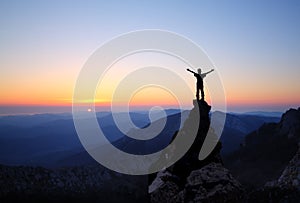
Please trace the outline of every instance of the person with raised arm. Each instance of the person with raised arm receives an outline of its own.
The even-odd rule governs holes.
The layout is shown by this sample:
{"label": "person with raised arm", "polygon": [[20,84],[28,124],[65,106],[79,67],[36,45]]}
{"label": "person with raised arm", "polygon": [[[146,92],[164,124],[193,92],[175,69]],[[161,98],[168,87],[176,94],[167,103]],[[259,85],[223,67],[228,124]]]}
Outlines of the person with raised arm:
{"label": "person with raised arm", "polygon": [[199,99],[199,89],[201,92],[201,100],[204,100],[203,80],[206,76],[208,74],[215,70],[213,69],[212,69],[209,71],[205,73],[200,73],[202,72],[200,68],[198,68],[198,73],[195,72],[189,69],[186,70],[188,71],[194,74],[194,75],[197,79],[196,88],[196,97],[198,101]]}

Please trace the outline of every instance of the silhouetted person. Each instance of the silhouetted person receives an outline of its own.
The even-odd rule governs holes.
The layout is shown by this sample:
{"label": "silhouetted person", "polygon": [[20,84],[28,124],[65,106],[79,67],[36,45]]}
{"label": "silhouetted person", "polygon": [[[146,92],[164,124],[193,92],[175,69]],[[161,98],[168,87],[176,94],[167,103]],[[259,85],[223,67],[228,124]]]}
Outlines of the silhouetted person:
{"label": "silhouetted person", "polygon": [[188,71],[194,74],[194,75],[197,79],[196,88],[196,97],[198,101],[199,99],[199,88],[201,92],[201,100],[204,100],[204,93],[203,86],[203,82],[204,76],[205,78],[207,74],[212,72],[213,71],[215,70],[213,69],[212,69],[206,73],[201,74],[201,70],[199,67],[198,72],[199,73],[196,73],[193,71],[189,69],[186,70]]}

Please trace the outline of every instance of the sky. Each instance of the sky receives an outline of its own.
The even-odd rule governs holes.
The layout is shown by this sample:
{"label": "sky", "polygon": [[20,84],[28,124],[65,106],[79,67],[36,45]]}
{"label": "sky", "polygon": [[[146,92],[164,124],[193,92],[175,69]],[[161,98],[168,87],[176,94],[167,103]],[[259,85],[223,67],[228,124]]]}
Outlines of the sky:
{"label": "sky", "polygon": [[[55,110],[61,111],[70,109],[75,82],[81,69],[90,56],[104,43],[119,35],[137,30],[150,29],[161,29],[177,33],[190,39],[199,45],[211,59],[221,77],[226,96],[227,111],[241,112],[262,110],[267,111],[284,111],[290,108],[297,108],[300,103],[299,87],[300,63],[300,1],[195,1],[171,0],[161,1],[157,0],[99,1],[36,1],[26,1],[2,0],[0,6],[0,114],[37,112]],[[175,99],[168,94],[163,95],[157,88],[147,90],[136,93],[131,102],[135,105],[165,104]],[[190,87],[194,86],[194,78],[189,75],[187,81]],[[111,97],[103,98],[104,103],[109,103]],[[151,97],[151,101],[143,99],[143,95]]]}

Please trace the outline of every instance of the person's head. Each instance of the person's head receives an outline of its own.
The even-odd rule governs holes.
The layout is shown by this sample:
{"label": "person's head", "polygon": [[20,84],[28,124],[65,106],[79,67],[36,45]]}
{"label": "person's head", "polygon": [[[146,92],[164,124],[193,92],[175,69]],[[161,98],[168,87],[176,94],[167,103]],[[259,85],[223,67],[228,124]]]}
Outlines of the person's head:
{"label": "person's head", "polygon": [[201,70],[202,69],[198,68],[198,74],[201,74]]}

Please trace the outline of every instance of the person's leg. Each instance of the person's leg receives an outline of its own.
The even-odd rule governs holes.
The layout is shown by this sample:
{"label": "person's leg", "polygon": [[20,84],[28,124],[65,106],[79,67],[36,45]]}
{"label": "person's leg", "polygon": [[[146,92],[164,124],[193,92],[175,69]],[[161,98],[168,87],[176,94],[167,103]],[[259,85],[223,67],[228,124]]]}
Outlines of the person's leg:
{"label": "person's leg", "polygon": [[201,100],[204,100],[204,91],[202,86],[201,91]]}

